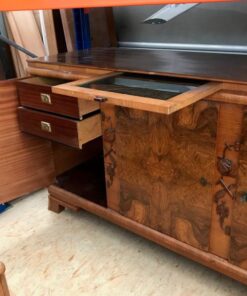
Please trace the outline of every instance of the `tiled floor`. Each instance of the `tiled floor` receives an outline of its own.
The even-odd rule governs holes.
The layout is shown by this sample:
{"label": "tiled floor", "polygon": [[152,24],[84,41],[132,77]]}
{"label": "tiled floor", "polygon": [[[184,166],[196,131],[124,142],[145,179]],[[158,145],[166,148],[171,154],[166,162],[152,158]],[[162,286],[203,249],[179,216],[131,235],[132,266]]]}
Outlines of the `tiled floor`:
{"label": "tiled floor", "polygon": [[47,210],[47,192],[43,190],[14,203],[12,208],[0,215],[0,260],[6,264],[7,270],[7,279],[11,290],[15,296],[77,296],[82,295],[105,296],[126,295],[149,296],[153,295],[160,296],[234,296],[247,295],[247,287],[171,252],[159,246],[85,212],[75,213],[67,210],[58,215]]}

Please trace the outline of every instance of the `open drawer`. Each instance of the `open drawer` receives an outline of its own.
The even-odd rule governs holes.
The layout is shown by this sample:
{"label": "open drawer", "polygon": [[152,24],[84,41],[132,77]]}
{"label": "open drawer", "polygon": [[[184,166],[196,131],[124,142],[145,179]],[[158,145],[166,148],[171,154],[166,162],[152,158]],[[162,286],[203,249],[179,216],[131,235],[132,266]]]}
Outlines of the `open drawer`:
{"label": "open drawer", "polygon": [[83,144],[87,143],[101,136],[102,133],[101,128],[101,121],[100,114],[94,114],[90,116],[84,118],[83,120],[79,121],[59,116],[22,107],[18,107],[18,111],[20,127],[22,131],[48,139],[57,142],[67,145],[72,147],[81,149]]}
{"label": "open drawer", "polygon": [[161,76],[127,73],[115,73],[110,76],[105,78],[100,78],[92,80],[80,80],[52,87],[52,91],[57,94],[73,96],[86,100],[101,102],[137,109],[159,113],[170,114],[196,102],[213,94],[221,89],[221,83],[187,79],[181,78],[172,78]]}
{"label": "open drawer", "polygon": [[18,80],[17,82],[17,87],[19,96],[20,104],[23,106],[28,107],[39,110],[44,111],[50,112],[56,114],[68,116],[72,118],[81,119],[85,115],[89,113],[93,112],[99,109],[99,104],[95,102],[90,102],[79,100],[75,97],[56,94],[53,94],[51,88],[57,85],[66,83],[66,80],[54,78],[38,77],[30,77]]}

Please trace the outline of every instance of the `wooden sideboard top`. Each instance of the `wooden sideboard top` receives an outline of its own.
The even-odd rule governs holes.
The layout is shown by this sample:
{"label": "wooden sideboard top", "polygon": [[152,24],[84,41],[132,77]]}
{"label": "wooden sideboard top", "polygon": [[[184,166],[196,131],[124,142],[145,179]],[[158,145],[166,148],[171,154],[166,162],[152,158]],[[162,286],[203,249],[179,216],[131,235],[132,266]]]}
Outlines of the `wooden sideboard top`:
{"label": "wooden sideboard top", "polygon": [[50,70],[59,68],[61,70],[69,68],[78,71],[80,67],[95,68],[99,68],[109,70],[115,70],[129,72],[145,73],[178,77],[184,77],[214,81],[224,81],[238,83],[243,83],[247,84],[247,55],[212,53],[186,52],[166,50],[146,49],[110,48],[99,48],[97,49],[87,50],[83,51],[66,53],[34,59],[28,61],[29,67],[43,69],[47,69],[48,63]]}

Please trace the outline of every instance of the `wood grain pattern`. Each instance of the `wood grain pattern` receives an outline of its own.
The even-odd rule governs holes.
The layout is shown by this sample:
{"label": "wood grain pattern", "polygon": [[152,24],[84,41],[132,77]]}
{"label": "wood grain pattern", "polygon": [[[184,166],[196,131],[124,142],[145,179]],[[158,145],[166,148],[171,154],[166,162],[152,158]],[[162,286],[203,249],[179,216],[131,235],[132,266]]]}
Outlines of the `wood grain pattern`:
{"label": "wood grain pattern", "polygon": [[18,100],[15,80],[13,80],[0,82],[0,157],[0,188],[0,203],[6,202],[13,199],[51,184],[54,178],[54,168],[52,156],[52,151],[50,142],[41,139],[33,136],[25,135],[20,131],[18,122],[17,113]]}
{"label": "wood grain pattern", "polygon": [[129,218],[161,232],[171,235],[176,238],[198,248],[208,250],[208,245],[212,202],[211,195],[214,178],[213,174],[217,115],[216,105],[208,102],[199,102],[173,115],[167,116],[125,108],[111,106],[106,104],[102,104],[103,132],[105,161],[107,181],[108,199],[108,206]]}
{"label": "wood grain pattern", "polygon": [[[24,47],[22,41],[18,28],[13,15],[10,11],[5,13],[5,18],[7,25],[8,37],[15,41],[19,45]],[[17,77],[23,77],[27,75],[26,68],[27,68],[26,55],[23,53],[15,49],[12,49],[12,53],[13,59],[15,62],[15,67],[17,75]]]}
{"label": "wood grain pattern", "polygon": [[89,200],[71,193],[56,186],[53,185],[49,187],[49,199],[55,202],[56,210],[58,205],[60,204],[64,206],[69,205],[76,206],[89,212],[94,214],[133,232],[162,246],[167,248],[177,253],[187,257],[206,266],[222,273],[247,285],[247,272],[243,269],[236,266],[221,258],[207,252],[200,250],[180,241],[177,240],[169,236],[159,232],[125,217],[110,209],[101,206]]}
{"label": "wood grain pattern", "polygon": [[4,264],[0,262],[0,296],[10,296],[9,290],[7,284],[7,282],[5,276],[5,268]]}
{"label": "wood grain pattern", "polygon": [[[63,115],[68,116],[79,119],[83,117],[86,114],[90,113],[99,109],[98,103],[94,102],[81,101],[81,99],[79,103],[77,98],[69,96],[65,96],[52,93],[50,85],[47,85],[47,79],[38,78],[29,78],[18,81],[17,85],[18,89],[19,99],[22,106],[24,106],[40,110]],[[41,94],[48,94],[51,100],[51,104],[46,104],[41,101]],[[36,85],[34,79],[35,79],[41,82]],[[55,80],[56,81],[52,84],[60,82]],[[51,83],[54,82],[50,78]],[[60,83],[63,83],[62,79]]]}
{"label": "wood grain pattern", "polygon": [[[35,135],[67,145],[72,147],[81,149],[82,145],[96,138],[101,136],[100,114],[93,115],[81,121],[78,121],[63,117],[49,114],[44,112],[34,111],[34,110],[22,107],[19,107],[18,110],[20,127],[22,131]],[[50,132],[41,128],[41,122],[45,122],[49,124],[51,128]]]}
{"label": "wood grain pattern", "polygon": [[247,84],[247,55],[218,54],[210,53],[189,52],[149,49],[111,48],[101,48],[77,52],[60,54],[44,58],[34,59],[28,61],[29,66],[33,67],[38,67],[46,69],[47,65],[55,67],[58,65],[62,68],[68,66],[74,68],[83,69],[84,67],[93,68],[98,68],[116,71],[154,74],[175,77],[183,77],[206,80],[213,81],[223,81]]}
{"label": "wood grain pattern", "polygon": [[232,213],[235,197],[238,173],[239,147],[241,138],[243,115],[243,109],[241,105],[227,104],[220,104],[218,124],[217,130],[216,159],[215,177],[213,193],[212,220],[210,238],[210,252],[215,254],[224,258],[229,258],[231,235]]}
{"label": "wood grain pattern", "polygon": [[[25,71],[22,65],[19,53],[18,54],[18,50],[13,47],[10,47],[12,57],[15,69],[16,75],[17,78],[26,76],[25,75]],[[11,30],[5,12],[4,15],[4,22],[6,27],[7,35],[10,40],[14,40],[14,38]]]}
{"label": "wood grain pattern", "polygon": [[237,190],[236,200],[234,203],[232,218],[231,244],[230,255],[230,260],[234,263],[247,270],[247,198],[246,194],[247,192],[247,114],[245,109],[243,128],[239,161],[238,185]]}
{"label": "wood grain pattern", "polygon": [[90,8],[89,15],[90,27],[90,31],[92,42],[92,47],[96,48],[99,47],[116,47],[117,45],[117,41],[113,12],[112,8],[107,8],[101,7],[103,8],[91,9]]}
{"label": "wood grain pattern", "polygon": [[56,54],[58,53],[57,44],[56,40],[54,23],[53,18],[52,10],[41,10],[43,11],[39,11],[40,16],[41,28],[42,36],[44,44],[45,50],[46,48],[46,55],[51,55]]}
{"label": "wood grain pattern", "polygon": [[[242,85],[240,86],[239,84],[238,89],[232,90],[222,89],[222,90],[210,96],[208,99],[211,100],[219,102],[236,104],[243,105],[247,105],[247,91],[243,87]],[[223,87],[224,89],[224,84]]]}
{"label": "wood grain pattern", "polygon": [[[36,109],[69,116],[76,118],[80,118],[80,116],[77,99],[72,97],[52,94],[51,90],[51,86],[45,85],[45,81],[43,85],[36,85],[31,83],[33,82],[28,82],[29,80],[19,80],[17,84],[19,97],[21,105],[24,106]],[[51,104],[46,104],[41,101],[41,93],[50,95],[51,100]]]}
{"label": "wood grain pattern", "polygon": [[70,52],[74,50],[75,50],[75,44],[74,39],[75,39],[73,27],[72,27],[69,25],[71,21],[72,20],[73,22],[73,16],[71,20],[71,10],[60,9],[60,12],[63,29],[66,43],[67,51]]}
{"label": "wood grain pattern", "polygon": [[[213,82],[204,84],[186,92],[176,95],[168,100],[156,99],[134,95],[131,95],[114,92],[99,90],[100,89],[87,88],[82,86],[82,81],[77,81],[79,82],[75,82],[59,85],[53,87],[53,92],[63,95],[71,95],[80,98],[84,100],[94,101],[96,97],[102,97],[106,99],[108,104],[111,104],[124,107],[153,112],[167,114],[171,114],[194,103],[211,95],[215,93],[221,89],[221,84]],[[114,72],[108,76],[117,75],[118,74]],[[91,82],[85,80],[84,83]],[[99,77],[96,78],[98,81]]]}
{"label": "wood grain pattern", "polygon": [[[14,41],[39,57],[40,57],[45,55],[45,51],[41,36],[34,15],[32,11],[10,11],[6,13],[6,17],[8,21],[10,29],[14,38]],[[26,72],[27,67],[27,63],[26,61],[27,57],[23,52],[18,51],[22,65],[22,66]],[[28,27],[28,34],[26,34],[26,30]]]}
{"label": "wood grain pattern", "polygon": [[33,66],[29,66],[28,68],[28,72],[33,75],[38,76],[42,76],[56,78],[71,80],[75,80],[82,79],[98,75],[103,75],[111,72],[113,71],[109,71],[98,69],[90,69],[88,68],[78,69],[68,66],[63,67],[50,65],[52,66],[47,65],[47,67],[43,68],[39,68],[39,64],[35,64],[33,68]]}

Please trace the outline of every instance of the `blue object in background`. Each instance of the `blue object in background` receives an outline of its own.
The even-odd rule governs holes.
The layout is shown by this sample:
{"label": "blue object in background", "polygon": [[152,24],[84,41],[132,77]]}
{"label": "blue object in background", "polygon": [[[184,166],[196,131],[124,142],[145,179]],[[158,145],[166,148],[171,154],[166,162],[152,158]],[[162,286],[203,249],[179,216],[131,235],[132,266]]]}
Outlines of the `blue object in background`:
{"label": "blue object in background", "polygon": [[2,213],[10,207],[10,205],[6,203],[7,204],[0,204],[0,215]]}
{"label": "blue object in background", "polygon": [[86,13],[84,9],[73,9],[74,23],[75,32],[76,42],[76,49],[79,50],[87,49],[91,48],[90,30],[89,21],[89,17],[88,13]]}

